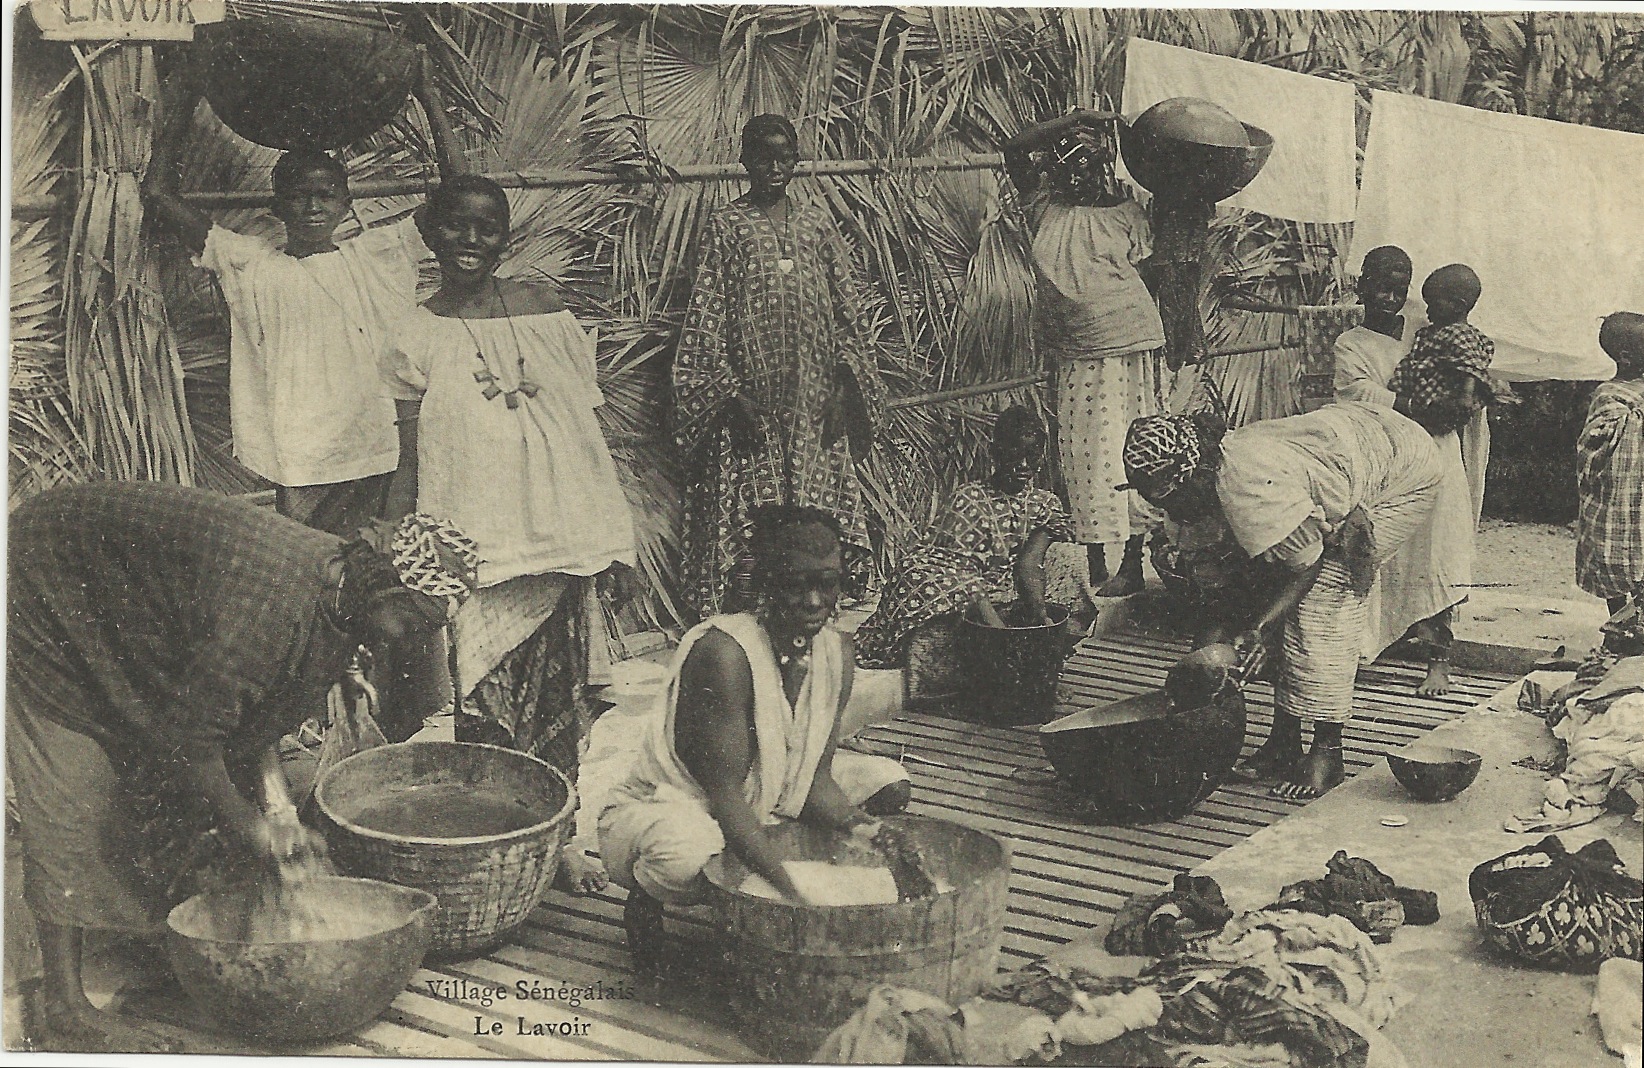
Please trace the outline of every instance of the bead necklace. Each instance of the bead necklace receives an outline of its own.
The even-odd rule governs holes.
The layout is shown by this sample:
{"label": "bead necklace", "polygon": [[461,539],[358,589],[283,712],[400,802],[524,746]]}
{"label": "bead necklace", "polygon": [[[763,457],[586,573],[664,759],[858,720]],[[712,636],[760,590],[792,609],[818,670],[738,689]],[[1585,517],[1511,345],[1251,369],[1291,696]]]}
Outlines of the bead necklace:
{"label": "bead necklace", "polygon": [[517,409],[520,404],[520,394],[529,399],[538,395],[540,386],[526,378],[524,354],[511,313],[502,294],[499,284],[493,275],[491,282],[494,295],[506,321],[516,350],[518,384],[516,388],[506,390],[500,387],[496,376],[491,370],[477,336],[465,318],[457,317],[475,346],[475,356],[481,366],[474,374],[475,381],[481,385],[483,395],[488,402],[500,395],[504,397],[506,406],[510,409]]}

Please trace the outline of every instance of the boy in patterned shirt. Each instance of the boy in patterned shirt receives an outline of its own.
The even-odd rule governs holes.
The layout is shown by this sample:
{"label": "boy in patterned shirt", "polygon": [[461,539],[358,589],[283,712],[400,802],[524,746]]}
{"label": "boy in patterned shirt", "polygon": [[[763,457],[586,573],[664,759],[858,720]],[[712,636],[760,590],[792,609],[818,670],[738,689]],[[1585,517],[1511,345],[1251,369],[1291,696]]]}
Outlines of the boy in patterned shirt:
{"label": "boy in patterned shirt", "polygon": [[1417,331],[1409,353],[1400,361],[1388,386],[1397,395],[1394,408],[1438,435],[1461,429],[1477,411],[1493,402],[1496,390],[1489,369],[1494,353],[1494,342],[1466,320],[1481,295],[1481,284],[1475,272],[1464,264],[1452,264],[1434,271],[1423,284],[1422,293],[1430,323]]}

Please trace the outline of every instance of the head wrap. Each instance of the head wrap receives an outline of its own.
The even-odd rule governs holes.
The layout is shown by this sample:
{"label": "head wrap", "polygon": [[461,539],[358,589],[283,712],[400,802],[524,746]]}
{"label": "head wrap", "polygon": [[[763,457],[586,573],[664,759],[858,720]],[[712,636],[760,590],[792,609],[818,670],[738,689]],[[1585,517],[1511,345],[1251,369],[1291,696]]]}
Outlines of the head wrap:
{"label": "head wrap", "polygon": [[1112,162],[1114,155],[1113,149],[1108,139],[1093,131],[1085,129],[1077,129],[1060,137],[1053,143],[1049,154],[1054,163],[1065,170],[1076,170],[1091,166],[1101,166]]}
{"label": "head wrap", "polygon": [[481,560],[476,543],[451,523],[418,511],[407,515],[396,525],[383,520],[375,521],[360,531],[360,539],[390,561],[401,585],[406,589],[432,598],[446,600],[451,611],[464,602],[478,586],[477,568]]}
{"label": "head wrap", "polygon": [[1139,418],[1130,424],[1122,450],[1122,457],[1130,488],[1134,488],[1151,502],[1174,492],[1198,470],[1203,457],[1203,446],[1199,429],[1190,417],[1178,415],[1155,415]]}

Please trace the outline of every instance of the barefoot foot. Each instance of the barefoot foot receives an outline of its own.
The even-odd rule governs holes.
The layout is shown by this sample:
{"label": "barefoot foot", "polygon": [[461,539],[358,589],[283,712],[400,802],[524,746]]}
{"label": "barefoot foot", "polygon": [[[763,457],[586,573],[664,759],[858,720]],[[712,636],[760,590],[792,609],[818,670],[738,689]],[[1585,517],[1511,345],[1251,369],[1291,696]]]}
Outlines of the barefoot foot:
{"label": "barefoot foot", "polygon": [[87,1004],[84,1008],[58,1012],[46,1011],[35,1047],[41,1051],[83,1053],[175,1053],[181,1048],[176,1042],[152,1029],[129,1022],[116,1015],[96,1009]]}
{"label": "barefoot foot", "polygon": [[1275,735],[1233,769],[1235,777],[1247,782],[1258,782],[1275,780],[1285,775],[1303,755],[1299,736],[1292,739],[1283,738]]}
{"label": "barefoot foot", "polygon": [[1426,676],[1416,689],[1417,695],[1430,696],[1435,696],[1447,694],[1451,687],[1447,660],[1434,660],[1429,664]]}
{"label": "barefoot foot", "polygon": [[1307,755],[1298,760],[1271,790],[1272,796],[1295,800],[1306,800],[1319,797],[1345,780],[1344,760],[1341,748],[1322,748],[1315,746]]}
{"label": "barefoot foot", "polygon": [[571,843],[562,849],[560,866],[554,877],[553,885],[555,889],[577,896],[583,896],[596,893],[606,888],[609,880],[601,863],[586,853],[581,847]]}

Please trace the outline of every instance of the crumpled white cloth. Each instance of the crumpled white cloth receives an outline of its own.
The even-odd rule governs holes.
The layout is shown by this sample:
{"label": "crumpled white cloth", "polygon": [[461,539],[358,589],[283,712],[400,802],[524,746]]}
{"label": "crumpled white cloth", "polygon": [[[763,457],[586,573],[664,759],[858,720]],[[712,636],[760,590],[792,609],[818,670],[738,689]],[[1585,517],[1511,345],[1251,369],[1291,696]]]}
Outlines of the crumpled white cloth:
{"label": "crumpled white cloth", "polygon": [[1644,1063],[1644,1003],[1639,994],[1644,987],[1644,962],[1622,958],[1611,958],[1601,965],[1598,974],[1591,1014],[1598,1017],[1605,1045],[1613,1052],[1622,1056],[1626,1068],[1640,1068]]}
{"label": "crumpled white cloth", "polygon": [[1603,804],[1613,790],[1626,788],[1644,775],[1644,693],[1632,692],[1615,700],[1604,711],[1595,714],[1590,703],[1579,700],[1570,702],[1568,715],[1553,728],[1553,734],[1569,746],[1565,770],[1546,784],[1541,815],[1521,817],[1507,823],[1507,830],[1521,832],[1562,829],[1593,821],[1603,812]]}

